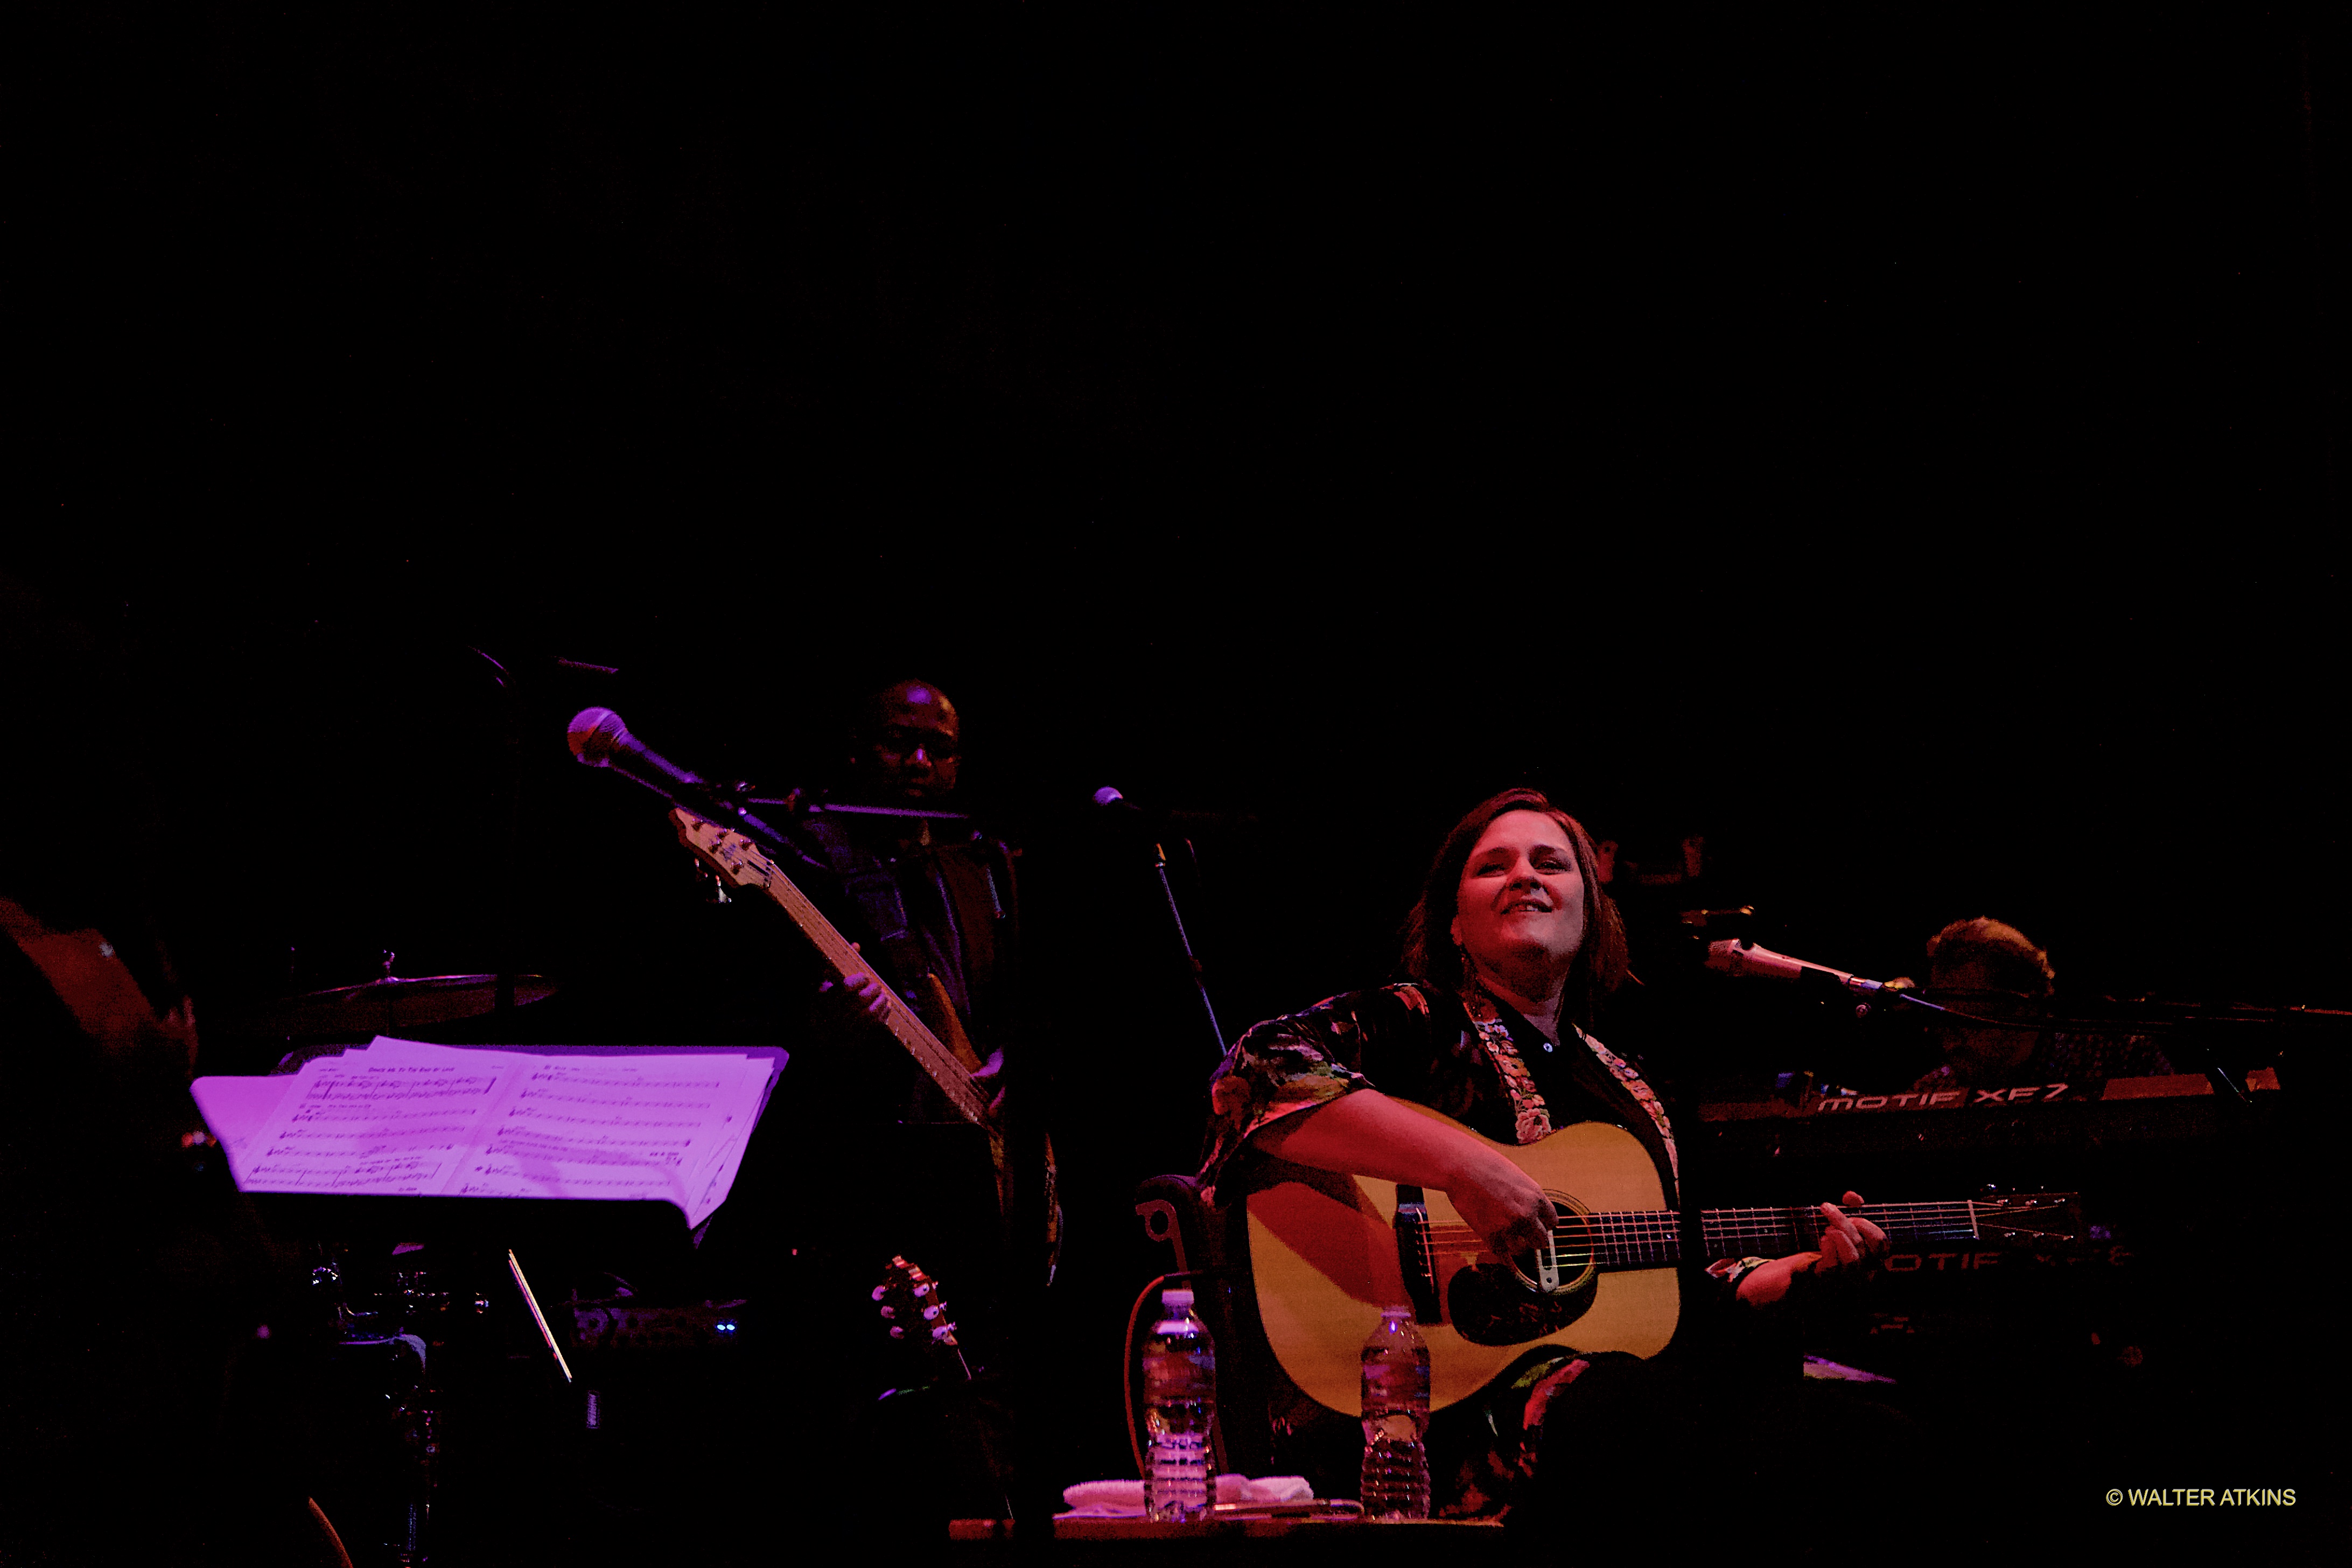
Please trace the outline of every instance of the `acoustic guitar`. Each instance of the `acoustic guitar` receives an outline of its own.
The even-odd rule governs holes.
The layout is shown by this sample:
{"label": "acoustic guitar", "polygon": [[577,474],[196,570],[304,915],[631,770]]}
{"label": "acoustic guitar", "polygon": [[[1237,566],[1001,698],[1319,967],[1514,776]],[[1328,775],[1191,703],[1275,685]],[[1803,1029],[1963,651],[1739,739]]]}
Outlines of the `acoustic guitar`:
{"label": "acoustic guitar", "polygon": [[[1560,1215],[1550,1245],[1510,1259],[1496,1257],[1440,1193],[1283,1163],[1276,1181],[1246,1197],[1248,1244],[1259,1314],[1275,1357],[1300,1391],[1339,1414],[1355,1413],[1360,1396],[1360,1349],[1385,1305],[1412,1300],[1431,1350],[1433,1410],[1472,1396],[1529,1348],[1541,1342],[1652,1356],[1664,1348],[1678,1325],[1682,1215],[1665,1207],[1662,1184],[1646,1148],[1629,1131],[1601,1122],[1574,1123],[1527,1146],[1501,1144],[1423,1107],[1411,1108],[1494,1147],[1539,1183]],[[2077,1195],[2045,1194],[1856,1206],[1845,1212],[1877,1223],[1892,1241],[1943,1245],[1966,1254],[2075,1237],[2081,1227]],[[1816,1206],[1704,1210],[1700,1223],[1707,1258],[1783,1255],[1817,1247],[1824,1224]]]}
{"label": "acoustic guitar", "polygon": [[871,1296],[892,1340],[929,1346],[938,1352],[953,1354],[955,1368],[966,1383],[974,1376],[960,1343],[958,1326],[953,1321],[938,1282],[903,1256],[894,1255]]}

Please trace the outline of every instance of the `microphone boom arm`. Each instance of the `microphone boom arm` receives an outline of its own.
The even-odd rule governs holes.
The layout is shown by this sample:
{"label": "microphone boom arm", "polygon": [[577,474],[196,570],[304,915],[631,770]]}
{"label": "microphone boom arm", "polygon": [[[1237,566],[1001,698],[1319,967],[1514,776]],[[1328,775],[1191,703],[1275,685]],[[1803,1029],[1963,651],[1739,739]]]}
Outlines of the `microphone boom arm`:
{"label": "microphone boom arm", "polygon": [[567,741],[576,759],[585,766],[607,768],[658,794],[672,804],[747,837],[764,848],[807,862],[807,854],[780,831],[751,813],[736,792],[714,784],[669,762],[632,735],[617,714],[606,708],[590,708],[574,716],[568,728]]}

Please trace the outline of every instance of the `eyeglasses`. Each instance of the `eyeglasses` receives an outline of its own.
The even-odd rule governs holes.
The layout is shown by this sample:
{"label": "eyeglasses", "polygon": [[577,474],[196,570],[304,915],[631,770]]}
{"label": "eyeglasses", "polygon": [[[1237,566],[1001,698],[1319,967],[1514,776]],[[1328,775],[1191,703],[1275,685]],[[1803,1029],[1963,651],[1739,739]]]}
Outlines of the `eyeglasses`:
{"label": "eyeglasses", "polygon": [[2041,1008],[2046,998],[2026,993],[2000,989],[1943,988],[1927,987],[1917,992],[1921,999],[1958,1013],[2004,1018],[2015,1017]]}
{"label": "eyeglasses", "polygon": [[1987,1001],[2005,1000],[2024,1003],[2035,1003],[2044,999],[2038,994],[2008,989],[1994,988],[1930,987],[1922,988],[1921,994],[1933,998],[1969,999]]}
{"label": "eyeglasses", "polygon": [[935,730],[894,725],[882,727],[873,743],[882,751],[902,757],[909,755],[919,750],[934,762],[951,760],[959,754],[959,742],[950,734]]}

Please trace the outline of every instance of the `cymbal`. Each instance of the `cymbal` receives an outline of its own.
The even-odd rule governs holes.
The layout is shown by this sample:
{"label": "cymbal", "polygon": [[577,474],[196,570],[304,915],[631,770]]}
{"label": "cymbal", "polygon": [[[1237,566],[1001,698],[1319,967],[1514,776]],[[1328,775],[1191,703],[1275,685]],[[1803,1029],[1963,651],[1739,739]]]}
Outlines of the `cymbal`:
{"label": "cymbal", "polygon": [[[499,978],[496,974],[459,974],[413,978],[386,977],[362,984],[286,997],[236,1015],[232,1025],[242,1032],[289,1037],[397,1034],[400,1030],[486,1016],[495,1010]],[[556,983],[538,974],[513,976],[514,1004],[519,1006],[541,1001],[559,990]]]}

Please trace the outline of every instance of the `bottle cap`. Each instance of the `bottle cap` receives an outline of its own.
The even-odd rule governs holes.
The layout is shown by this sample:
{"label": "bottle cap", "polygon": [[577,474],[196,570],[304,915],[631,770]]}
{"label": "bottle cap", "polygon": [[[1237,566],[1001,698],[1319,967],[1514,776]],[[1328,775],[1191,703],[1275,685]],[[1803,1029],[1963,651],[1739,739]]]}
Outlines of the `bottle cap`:
{"label": "bottle cap", "polygon": [[1173,1288],[1162,1290],[1160,1298],[1163,1308],[1172,1310],[1187,1310],[1194,1303],[1195,1292],[1188,1288]]}
{"label": "bottle cap", "polygon": [[1409,1304],[1385,1306],[1381,1310],[1383,1319],[1400,1318],[1412,1318],[1416,1310]]}

